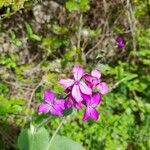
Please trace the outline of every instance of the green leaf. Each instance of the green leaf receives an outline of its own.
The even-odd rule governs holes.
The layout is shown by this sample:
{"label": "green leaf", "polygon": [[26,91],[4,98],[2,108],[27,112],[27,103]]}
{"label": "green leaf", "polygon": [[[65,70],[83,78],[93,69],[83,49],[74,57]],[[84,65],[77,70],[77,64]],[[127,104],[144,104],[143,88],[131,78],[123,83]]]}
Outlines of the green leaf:
{"label": "green leaf", "polygon": [[15,41],[14,39],[14,43],[17,47],[21,47],[23,45],[21,41],[17,39]]}
{"label": "green leaf", "polygon": [[84,148],[78,143],[68,138],[63,136],[58,135],[54,137],[56,138],[53,139],[53,143],[51,145],[49,150],[84,150]]}
{"label": "green leaf", "polygon": [[54,25],[52,27],[54,33],[59,34],[66,34],[68,31],[67,27],[64,26]]}
{"label": "green leaf", "polygon": [[18,138],[18,146],[20,150],[29,150],[29,140],[28,137],[29,139],[28,134],[28,130],[26,129],[22,129],[22,130]]}
{"label": "green leaf", "polygon": [[12,30],[11,34],[10,32],[12,40],[16,39],[16,36],[14,32]]}
{"label": "green leaf", "polygon": [[85,12],[88,10],[89,10],[90,6],[89,5],[89,0],[71,0],[67,2],[66,3],[66,8],[70,11],[76,11],[74,10],[78,11],[76,10]]}
{"label": "green leaf", "polygon": [[78,143],[72,140],[67,138],[67,137],[56,135],[53,140],[50,146],[49,143],[49,137],[48,133],[46,129],[42,127],[38,129],[36,129],[32,124],[30,128],[31,129],[22,129],[22,130],[18,138],[18,144],[19,150],[84,150],[82,146]]}
{"label": "green leaf", "polygon": [[42,37],[35,34],[31,34],[33,35],[30,35],[30,39],[33,40],[37,41],[41,41],[42,38],[40,38]]}
{"label": "green leaf", "polygon": [[124,81],[128,81],[133,79],[137,77],[139,75],[135,74],[133,74],[129,73],[125,75],[127,76],[123,78],[122,81],[123,82]]}
{"label": "green leaf", "polygon": [[26,23],[25,25],[26,25],[27,32],[29,35],[33,34],[33,31],[30,24]]}
{"label": "green leaf", "polygon": [[80,6],[80,10],[85,11],[89,10],[90,9],[89,2],[91,0],[79,0]]}
{"label": "green leaf", "polygon": [[66,7],[69,11],[78,10],[79,10],[79,5],[75,2],[70,1],[66,3]]}
{"label": "green leaf", "polygon": [[41,41],[42,37],[35,34],[33,32],[32,28],[30,24],[26,23],[27,35],[29,39],[37,41]]}
{"label": "green leaf", "polygon": [[71,108],[69,109],[65,109],[64,112],[65,117],[66,116],[70,115],[73,111],[73,109]]}
{"label": "green leaf", "polygon": [[99,63],[101,64],[97,64],[96,67],[100,69],[101,71],[110,70],[110,67],[107,65],[103,64]]}
{"label": "green leaf", "polygon": [[12,31],[11,34],[12,43],[16,45],[17,47],[21,47],[23,45],[21,41],[17,38],[15,33]]}
{"label": "green leaf", "polygon": [[23,129],[20,134],[18,138],[18,146],[20,150],[47,150],[47,148],[49,140],[49,136],[47,130],[44,128],[43,127],[37,130],[36,130],[34,126],[31,126],[30,130],[28,129]]}

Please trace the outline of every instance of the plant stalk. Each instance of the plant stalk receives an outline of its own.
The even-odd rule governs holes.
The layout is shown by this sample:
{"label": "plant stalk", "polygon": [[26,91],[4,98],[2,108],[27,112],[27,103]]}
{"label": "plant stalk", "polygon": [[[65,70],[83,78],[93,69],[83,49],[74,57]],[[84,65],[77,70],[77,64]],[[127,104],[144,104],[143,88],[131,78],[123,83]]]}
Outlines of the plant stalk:
{"label": "plant stalk", "polygon": [[64,116],[56,130],[51,138],[49,143],[48,148],[47,150],[49,150],[50,146],[51,146],[52,142],[60,129],[63,124],[65,120]]}

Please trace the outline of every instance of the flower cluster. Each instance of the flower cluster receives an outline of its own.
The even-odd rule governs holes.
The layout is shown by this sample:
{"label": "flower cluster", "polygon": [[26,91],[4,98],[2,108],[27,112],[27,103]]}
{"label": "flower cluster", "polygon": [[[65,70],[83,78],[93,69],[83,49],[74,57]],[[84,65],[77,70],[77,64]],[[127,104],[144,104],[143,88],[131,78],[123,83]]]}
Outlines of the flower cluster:
{"label": "flower cluster", "polygon": [[73,69],[73,77],[69,79],[60,79],[59,82],[61,85],[65,87],[65,91],[67,95],[67,96],[66,100],[62,99],[56,99],[53,92],[49,91],[45,91],[44,96],[45,104],[40,104],[37,111],[45,113],[49,112],[53,115],[57,115],[59,116],[63,115],[63,111],[66,109],[75,108],[79,110],[80,108],[81,110],[83,106],[85,106],[85,110],[83,118],[83,121],[86,121],[91,118],[95,120],[95,121],[99,119],[99,114],[96,108],[101,102],[101,95],[106,94],[108,91],[108,87],[107,83],[101,81],[101,75],[100,71],[96,69],[92,70],[90,74],[85,72],[81,66],[75,66]]}

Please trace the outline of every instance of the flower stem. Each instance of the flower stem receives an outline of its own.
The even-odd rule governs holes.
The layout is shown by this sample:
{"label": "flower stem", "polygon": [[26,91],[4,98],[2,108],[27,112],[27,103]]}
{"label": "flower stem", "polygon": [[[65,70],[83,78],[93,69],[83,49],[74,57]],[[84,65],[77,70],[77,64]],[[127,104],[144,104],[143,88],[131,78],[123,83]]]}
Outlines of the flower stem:
{"label": "flower stem", "polygon": [[57,134],[63,124],[65,120],[65,118],[63,117],[59,125],[54,133],[51,138],[48,146],[48,150],[49,150],[49,148],[53,140]]}
{"label": "flower stem", "polygon": [[51,117],[51,116],[47,118],[42,121],[42,123],[40,123],[37,127],[37,129],[43,125],[44,124],[48,123],[50,121]]}

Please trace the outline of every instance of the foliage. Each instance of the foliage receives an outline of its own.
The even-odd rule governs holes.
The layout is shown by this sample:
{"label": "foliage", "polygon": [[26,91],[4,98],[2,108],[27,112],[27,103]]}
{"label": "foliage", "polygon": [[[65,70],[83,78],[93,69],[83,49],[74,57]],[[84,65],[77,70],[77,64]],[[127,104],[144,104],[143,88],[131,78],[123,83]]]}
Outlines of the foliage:
{"label": "foliage", "polygon": [[10,14],[12,14],[16,11],[20,10],[20,9],[24,8],[24,5],[27,0],[1,0],[0,3],[0,8],[4,8],[4,12],[2,11],[3,12],[2,17],[8,17],[12,15]]}
{"label": "foliage", "polygon": [[[63,2],[56,1],[53,5],[59,10],[50,14],[51,22],[38,23],[32,15],[32,8],[23,8],[26,2],[25,0],[21,0],[15,1],[7,0],[5,1],[0,1],[0,6],[4,12],[2,11],[4,18],[0,23],[0,149],[6,150],[9,149],[38,149],[46,145],[49,141],[49,133],[51,137],[60,123],[59,118],[53,117],[49,118],[49,115],[41,115],[37,113],[37,106],[43,99],[42,94],[45,89],[53,89],[61,98],[63,95],[63,88],[57,83],[60,78],[65,78],[69,76],[73,65],[82,62],[87,71],[94,67],[100,69],[103,75],[102,79],[106,80],[109,84],[110,90],[109,94],[104,96],[100,107],[98,108],[100,113],[100,118],[97,122],[89,121],[85,123],[82,122],[83,110],[76,113],[73,109],[66,112],[66,120],[64,124],[53,142],[57,142],[52,147],[56,150],[61,147],[67,150],[71,143],[77,145],[78,149],[81,147],[77,142],[81,143],[86,150],[115,150],[124,150],[128,149],[145,150],[150,149],[150,103],[149,99],[150,95],[150,66],[150,50],[149,35],[150,35],[148,6],[146,1],[132,0],[133,12],[135,18],[136,26],[134,33],[136,41],[136,49],[133,51],[133,35],[129,29],[126,5],[116,0],[107,2],[104,6],[99,0],[88,1],[90,0],[70,0]],[[114,42],[118,34],[123,37],[126,45],[125,49],[118,49]],[[50,8],[42,1],[37,4],[44,5],[44,11],[39,12],[40,16]],[[43,124],[43,127],[40,126],[45,119],[49,119],[48,123]],[[12,125],[20,130],[13,130]],[[27,120],[26,124],[23,123],[27,115]],[[17,136],[19,136],[18,145],[17,144]],[[62,141],[67,144],[62,146]],[[22,9],[22,13],[16,11]],[[13,138],[16,141],[10,142]],[[30,112],[28,113],[28,104]],[[72,149],[77,146],[71,146]],[[62,14],[57,15],[60,11]]]}
{"label": "foliage", "polygon": [[27,23],[26,22],[27,35],[28,39],[30,40],[41,41],[41,37],[33,33],[32,27]]}
{"label": "foliage", "polygon": [[85,12],[84,11],[86,12],[88,9],[89,11],[89,2],[91,1],[87,0],[68,0],[70,1],[66,2],[66,8],[70,11],[77,10]]}
{"label": "foliage", "polygon": [[0,1],[0,7],[6,6],[4,7],[8,6],[12,6],[12,9],[17,10],[21,8],[23,8],[23,6],[25,2],[26,1],[28,0],[22,0],[16,1],[10,0],[6,0],[4,1]]}
{"label": "foliage", "polygon": [[35,128],[32,124],[29,131],[29,129],[23,129],[20,134],[18,140],[18,145],[20,150],[40,150],[44,148],[46,150],[83,150],[82,146],[76,142],[73,141],[65,137],[62,137],[58,135],[53,139],[52,143],[50,143],[49,135],[47,130],[46,129],[42,127],[40,128]]}

